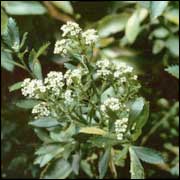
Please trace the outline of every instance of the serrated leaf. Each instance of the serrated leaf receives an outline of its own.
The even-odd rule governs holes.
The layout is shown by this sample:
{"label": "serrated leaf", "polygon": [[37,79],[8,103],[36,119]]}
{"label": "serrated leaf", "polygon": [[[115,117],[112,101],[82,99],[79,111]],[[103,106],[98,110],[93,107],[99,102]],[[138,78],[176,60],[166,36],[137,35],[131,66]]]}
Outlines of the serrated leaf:
{"label": "serrated leaf", "polygon": [[66,13],[71,14],[72,16],[73,12],[73,8],[70,1],[51,1],[55,6]]}
{"label": "serrated leaf", "polygon": [[128,19],[126,26],[125,33],[126,37],[129,42],[129,43],[133,43],[136,39],[136,38],[140,31],[140,20],[138,11],[135,11],[132,16]]}
{"label": "serrated leaf", "polygon": [[7,2],[4,6],[5,9],[8,14],[15,15],[41,15],[45,13],[46,13],[46,9],[40,2],[36,1],[5,1]]}
{"label": "serrated leaf", "polygon": [[79,133],[92,134],[99,135],[103,135],[107,133],[103,130],[99,128],[95,127],[83,127],[85,128],[81,128],[79,131]]}
{"label": "serrated leaf", "polygon": [[34,100],[29,100],[31,99],[27,100],[19,100],[16,102],[16,106],[20,108],[27,109],[32,109],[35,105],[39,104],[40,101]]}
{"label": "serrated leaf", "polygon": [[21,89],[22,83],[24,82],[18,82],[14,84],[9,87],[9,92],[10,92]]}
{"label": "serrated leaf", "polygon": [[43,179],[65,179],[69,176],[72,171],[72,169],[70,165],[66,160],[62,159],[59,159],[57,160],[50,165],[46,171],[43,176]]}
{"label": "serrated leaf", "polygon": [[5,44],[9,46],[8,47],[13,49],[13,50],[17,52],[19,49],[20,40],[19,35],[19,30],[14,19],[13,18],[9,18],[8,20],[7,31],[3,34],[2,38],[3,38]]}
{"label": "serrated leaf", "polygon": [[99,178],[99,179],[103,179],[106,174],[108,167],[110,157],[110,153],[111,149],[109,146],[105,151],[105,152],[101,157],[98,164]]}
{"label": "serrated leaf", "polygon": [[132,148],[135,152],[139,159],[140,159],[145,162],[153,164],[159,164],[164,163],[164,159],[163,158],[159,152],[149,148],[145,147],[136,146],[132,146]]}
{"label": "serrated leaf", "polygon": [[121,14],[116,14],[107,16],[100,20],[98,24],[98,32],[101,38],[102,37],[106,37],[112,34],[123,31],[125,27],[127,21],[129,17],[129,14],[123,13]]}
{"label": "serrated leaf", "polygon": [[166,8],[168,4],[168,1],[151,1],[150,9],[151,11],[151,18],[154,19],[162,15],[162,14]]}
{"label": "serrated leaf", "polygon": [[131,179],[144,179],[145,177],[144,173],[144,169],[134,150],[130,147],[129,149],[130,157],[130,167]]}
{"label": "serrated leaf", "polygon": [[40,118],[29,123],[30,125],[41,128],[46,128],[53,127],[59,125],[59,123],[55,118],[49,117],[43,117],[45,118]]}
{"label": "serrated leaf", "polygon": [[170,66],[164,70],[166,71],[170,74],[178,79],[179,79],[179,65],[174,65]]}

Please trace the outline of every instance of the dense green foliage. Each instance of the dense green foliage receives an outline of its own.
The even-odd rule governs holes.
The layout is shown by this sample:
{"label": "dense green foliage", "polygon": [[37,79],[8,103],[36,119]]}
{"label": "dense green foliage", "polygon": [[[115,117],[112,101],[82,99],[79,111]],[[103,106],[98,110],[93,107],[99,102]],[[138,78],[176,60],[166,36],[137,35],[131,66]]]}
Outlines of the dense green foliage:
{"label": "dense green foliage", "polygon": [[[1,57],[2,77],[6,72],[8,78],[15,77],[2,88],[2,142],[2,177],[16,177],[39,177],[47,179],[56,178],[60,179],[85,177],[90,178],[132,178],[132,179],[153,177],[157,178],[174,177],[179,176],[179,164],[178,133],[179,119],[178,113],[179,105],[178,97],[179,61],[179,2],[157,1],[131,1],[93,2],[45,1],[41,3],[37,1],[16,1],[12,2],[1,1]],[[28,77],[35,79],[43,79],[49,71],[61,71],[78,69],[85,68],[89,72],[83,75],[83,86],[73,85],[70,89],[78,94],[75,103],[70,106],[63,102],[54,100],[50,93],[47,98],[31,99],[24,100],[17,92],[22,86],[22,81]],[[102,59],[107,59],[118,64],[124,62],[133,67],[136,74],[138,74],[138,83],[131,82],[131,75],[126,75],[131,91],[127,90],[122,97],[122,102],[130,108],[128,128],[125,137],[122,141],[117,140],[113,131],[115,119],[126,116],[110,110],[109,108],[105,117],[99,115],[99,105],[104,102],[110,97],[121,97],[118,83],[114,79],[104,80],[94,78],[96,70],[95,63]],[[68,57],[53,53],[55,41],[62,38],[62,32],[58,29],[67,21],[77,21],[83,29],[95,28],[100,38],[92,48],[86,46],[82,38],[79,42],[84,43],[77,46],[77,40],[69,37],[78,48],[70,52]],[[41,100],[49,102],[54,101],[53,107],[58,109],[58,104],[62,111],[58,117],[39,117],[35,119],[28,111],[36,106]],[[142,86],[139,93],[139,86],[139,82]],[[9,87],[10,95],[6,92]],[[150,167],[147,163],[153,164]],[[109,121],[108,125],[105,120]]]}

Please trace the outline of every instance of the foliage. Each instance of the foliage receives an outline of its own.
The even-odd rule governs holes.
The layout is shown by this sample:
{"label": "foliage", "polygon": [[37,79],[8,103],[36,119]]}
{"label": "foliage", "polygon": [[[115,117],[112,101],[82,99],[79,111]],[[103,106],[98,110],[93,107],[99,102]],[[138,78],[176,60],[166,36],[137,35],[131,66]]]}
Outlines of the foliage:
{"label": "foliage", "polygon": [[[34,1],[17,1],[13,2],[3,1],[1,5],[1,35],[2,41],[1,46],[1,66],[7,70],[12,72],[16,70],[16,66],[26,71],[32,79],[27,80],[30,84],[42,82],[46,89],[46,94],[40,93],[38,99],[34,96],[16,101],[18,108],[31,109],[40,112],[38,104],[45,105],[43,113],[48,113],[47,118],[37,113],[29,123],[34,130],[41,143],[40,147],[36,148],[34,164],[38,164],[43,169],[40,176],[46,179],[54,178],[58,179],[86,177],[91,178],[129,178],[129,172],[121,173],[130,166],[130,174],[132,179],[163,176],[166,171],[168,176],[179,176],[178,166],[179,168],[178,135],[178,109],[179,105],[177,94],[179,74],[179,38],[178,34],[179,28],[179,3],[167,1],[120,1],[87,3],[63,1],[46,1],[42,2]],[[64,78],[61,93],[53,90],[52,79],[48,80],[44,66],[48,63],[42,57],[50,62],[46,67],[55,62],[58,66],[63,64],[67,72],[62,74]],[[72,30],[63,36],[59,29],[59,20],[62,22],[78,20],[87,31],[80,30],[81,33],[74,36]],[[120,100],[126,109],[116,112],[107,105],[107,100],[113,97]],[[124,62],[127,67],[133,67],[133,72],[129,72],[123,76],[119,75],[116,65],[121,66]],[[124,133],[118,133],[118,121],[123,119],[128,119],[127,128]],[[22,77],[21,82],[17,82],[8,88],[12,91],[21,90],[25,87]],[[41,27],[34,31],[29,28],[36,27],[33,20],[34,16]],[[98,15],[92,13],[92,9],[102,7],[104,5]],[[99,37],[97,42],[97,35],[95,31],[88,32],[88,28],[96,28]],[[52,52],[56,39],[57,43],[54,49],[58,46],[55,56]],[[80,78],[71,72],[81,72]],[[104,61],[97,67],[101,59],[109,59],[109,61]],[[68,78],[74,82],[68,86]],[[111,73],[115,76],[109,76],[105,73]],[[156,168],[160,168],[163,172],[159,172]],[[150,167],[145,163],[154,164]],[[22,32],[30,31],[28,35]],[[20,154],[20,159],[26,157]],[[66,43],[62,47],[60,43]],[[43,91],[43,87],[37,91]],[[43,38],[39,36],[43,34]]]}

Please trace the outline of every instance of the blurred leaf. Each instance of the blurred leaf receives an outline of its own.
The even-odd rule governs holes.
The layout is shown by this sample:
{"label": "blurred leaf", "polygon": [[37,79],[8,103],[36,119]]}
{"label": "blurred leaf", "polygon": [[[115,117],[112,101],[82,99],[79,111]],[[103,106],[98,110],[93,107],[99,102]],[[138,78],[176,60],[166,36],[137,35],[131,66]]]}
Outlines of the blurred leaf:
{"label": "blurred leaf", "polygon": [[35,128],[34,130],[36,134],[39,138],[41,140],[46,143],[52,142],[51,138],[50,138],[48,133],[43,129],[39,128]]}
{"label": "blurred leaf", "polygon": [[46,13],[46,9],[40,2],[36,1],[5,1],[7,2],[4,7],[7,13],[11,15],[41,15],[45,13]]}
{"label": "blurred leaf", "polygon": [[23,35],[20,45],[20,49],[21,48],[23,47],[25,42],[27,38],[28,33],[26,31]]}
{"label": "blurred leaf", "polygon": [[19,100],[16,102],[16,106],[20,108],[27,109],[32,109],[35,105],[39,104],[40,101],[36,100],[26,99],[28,100]]}
{"label": "blurred leaf", "polygon": [[108,88],[101,94],[101,102],[103,103],[106,99],[115,95],[115,93],[113,87],[112,86]]}
{"label": "blurred leaf", "polygon": [[153,31],[153,33],[154,37],[159,38],[165,38],[169,35],[169,31],[165,28],[164,27],[160,27],[156,29]]}
{"label": "blurred leaf", "polygon": [[153,54],[157,54],[162,51],[162,50],[165,46],[165,42],[162,40],[155,40],[153,46]]}
{"label": "blurred leaf", "polygon": [[168,11],[164,13],[164,17],[169,21],[177,25],[179,25],[179,9],[170,9],[172,10],[168,10]]}
{"label": "blurred leaf", "polygon": [[65,179],[69,176],[72,171],[72,169],[70,165],[66,160],[62,159],[59,159],[57,160],[49,166],[45,173],[44,174],[43,180],[44,179]]}
{"label": "blurred leaf", "polygon": [[64,63],[64,66],[68,69],[69,69],[73,70],[77,68],[76,66],[71,64],[72,63]]}
{"label": "blurred leaf", "polygon": [[164,70],[166,71],[170,74],[178,79],[179,79],[179,65],[174,65],[170,66]]}
{"label": "blurred leaf", "polygon": [[81,133],[90,134],[103,135],[107,133],[103,130],[99,128],[95,127],[83,127],[85,128],[82,128],[78,131]]}
{"label": "blurred leaf", "polygon": [[13,18],[9,18],[8,21],[7,30],[3,35],[2,37],[4,41],[4,43],[8,45],[8,47],[12,49],[17,52],[19,49],[20,39],[19,34],[19,30],[14,19]]}
{"label": "blurred leaf", "polygon": [[21,89],[21,86],[23,82],[18,82],[14,84],[9,87],[9,92],[10,92]]}
{"label": "blurred leaf", "polygon": [[1,35],[5,33],[7,30],[8,21],[8,17],[2,8],[1,9]]}
{"label": "blurred leaf", "polygon": [[162,14],[166,8],[168,4],[168,1],[151,1],[150,10],[151,8],[151,18],[154,19],[162,15]]}
{"label": "blurred leaf", "polygon": [[105,151],[105,153],[101,156],[98,164],[99,178],[102,179],[103,179],[106,174],[108,167],[110,157],[110,153],[111,149],[109,146]]}
{"label": "blurred leaf", "polygon": [[91,178],[93,177],[93,175],[90,164],[85,160],[81,160],[81,164],[80,165],[82,170]]}
{"label": "blurred leaf", "polygon": [[55,6],[66,13],[71,14],[72,16],[73,12],[73,8],[70,1],[51,1]]}
{"label": "blurred leaf", "polygon": [[38,57],[41,56],[46,50],[49,46],[51,44],[48,42],[46,43],[40,47],[36,54],[34,58],[36,59],[40,58]]}
{"label": "blurred leaf", "polygon": [[145,177],[144,173],[144,169],[134,150],[130,147],[129,149],[130,157],[130,167],[131,179],[144,179]]}
{"label": "blurred leaf", "polygon": [[143,109],[139,115],[137,116],[136,117],[135,122],[134,120],[135,129],[132,135],[132,137],[131,135],[133,141],[136,141],[139,136],[141,135],[142,131],[142,129],[146,123],[148,119],[149,115],[149,103],[146,102],[143,107]]}
{"label": "blurred leaf", "polygon": [[13,59],[11,54],[7,52],[1,51],[1,66],[5,69],[9,71],[13,71],[14,69]]}
{"label": "blurred leaf", "polygon": [[151,1],[137,1],[141,6],[142,7],[148,9],[150,8],[150,5]]}
{"label": "blurred leaf", "polygon": [[35,120],[31,122],[29,122],[29,124],[36,127],[45,128],[57,126],[59,123],[55,118],[49,117],[43,117],[45,118],[40,118]]}
{"label": "blurred leaf", "polygon": [[110,15],[105,17],[99,21],[97,29],[98,29],[98,34],[99,32],[100,37],[106,37],[110,35],[124,30],[126,23],[129,17],[129,15],[125,13],[121,13],[123,14],[118,14]]}
{"label": "blurred leaf", "polygon": [[35,78],[42,79],[42,68],[40,63],[37,59],[35,63],[34,61],[33,68],[33,74],[37,77]]}
{"label": "blurred leaf", "polygon": [[173,37],[168,38],[166,42],[166,46],[170,51],[172,54],[178,57],[179,57],[179,37],[177,36],[178,37],[173,36]]}
{"label": "blurred leaf", "polygon": [[153,164],[159,164],[164,163],[164,160],[160,153],[152,149],[145,147],[135,146],[130,147],[134,150],[139,159],[140,159],[145,162]]}
{"label": "blurred leaf", "polygon": [[140,24],[139,13],[136,11],[135,11],[132,16],[128,19],[128,21],[126,25],[125,33],[126,37],[129,42],[129,43],[133,43],[136,39],[136,38],[140,31]]}
{"label": "blurred leaf", "polygon": [[71,157],[73,157],[72,166],[72,170],[77,176],[79,173],[79,169],[81,157],[79,152],[78,152]]}

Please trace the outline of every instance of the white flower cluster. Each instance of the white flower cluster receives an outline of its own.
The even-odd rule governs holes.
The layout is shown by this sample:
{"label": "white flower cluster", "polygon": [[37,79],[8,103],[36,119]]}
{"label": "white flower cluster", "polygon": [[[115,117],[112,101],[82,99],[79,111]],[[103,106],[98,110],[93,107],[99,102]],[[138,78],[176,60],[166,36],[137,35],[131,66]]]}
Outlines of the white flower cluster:
{"label": "white flower cluster", "polygon": [[69,86],[75,81],[78,83],[80,83],[80,82],[82,75],[82,70],[81,69],[77,69],[71,70],[70,69],[67,71],[66,72],[64,76],[64,77],[66,80],[66,85]]}
{"label": "white flower cluster", "polygon": [[29,78],[28,78],[24,80],[21,87],[23,88],[21,90],[23,95],[29,98],[33,98],[37,99],[40,98],[40,94],[45,93],[46,91],[46,87],[44,85],[42,80],[38,80],[34,79],[32,80]]}
{"label": "white flower cluster", "polygon": [[67,55],[68,51],[68,48],[69,50],[71,43],[72,45],[72,41],[69,39],[64,39],[56,41],[54,50],[54,54],[62,54],[63,56]]}
{"label": "white flower cluster", "polygon": [[105,100],[105,102],[100,106],[102,107],[100,107],[102,112],[106,112],[107,108],[111,109],[112,111],[116,111],[120,109],[121,105],[121,102],[120,104],[119,99],[112,97],[109,98]]}
{"label": "white flower cluster", "polygon": [[86,31],[82,33],[82,37],[85,39],[85,43],[86,45],[90,45],[96,42],[98,38],[97,31],[93,29],[90,29],[86,30]]}
{"label": "white flower cluster", "polygon": [[55,44],[54,53],[57,54],[62,54],[63,56],[67,55],[68,51],[69,50],[75,48],[76,50],[78,45],[79,46],[81,41],[82,44],[82,42],[88,47],[90,46],[88,45],[94,44],[97,40],[98,38],[97,31],[93,29],[89,29],[83,32],[82,30],[77,23],[68,21],[68,22],[61,27],[61,29],[63,32],[62,36],[65,37],[69,38],[67,39],[58,40]]}
{"label": "white flower cluster", "polygon": [[68,20],[67,24],[63,25],[61,28],[61,29],[63,32],[62,36],[64,37],[67,36],[78,36],[81,32],[82,30],[77,23],[69,21]]}
{"label": "white flower cluster", "polygon": [[53,90],[52,91],[54,95],[59,95],[64,85],[64,81],[63,83],[64,78],[62,72],[61,72],[52,71],[48,73],[46,79],[45,77],[44,84],[45,84],[47,89],[49,90]]}
{"label": "white flower cluster", "polygon": [[118,140],[122,140],[125,132],[126,132],[128,125],[127,127],[128,119],[129,118],[123,118],[121,119],[117,119],[115,122],[115,130],[117,137]]}
{"label": "white flower cluster", "polygon": [[34,106],[34,108],[32,110],[32,114],[36,114],[38,116],[35,116],[35,119],[42,117],[49,116],[50,114],[50,109],[49,111],[47,103],[43,102],[40,103]]}
{"label": "white flower cluster", "polygon": [[[105,79],[109,78],[109,76],[111,76],[116,79],[120,80],[121,83],[123,83],[127,81],[127,77],[126,79],[125,74],[130,73],[134,72],[133,71],[133,68],[124,63],[114,64],[116,63],[111,62],[107,59],[103,60],[97,61],[96,65],[97,67],[97,76],[100,77],[104,78]],[[137,75],[134,75],[131,79],[137,80]]]}
{"label": "white flower cluster", "polygon": [[72,94],[72,90],[66,90],[64,94],[63,95],[63,96],[65,100],[65,105],[67,103],[68,104],[72,103],[74,99],[73,98]]}

